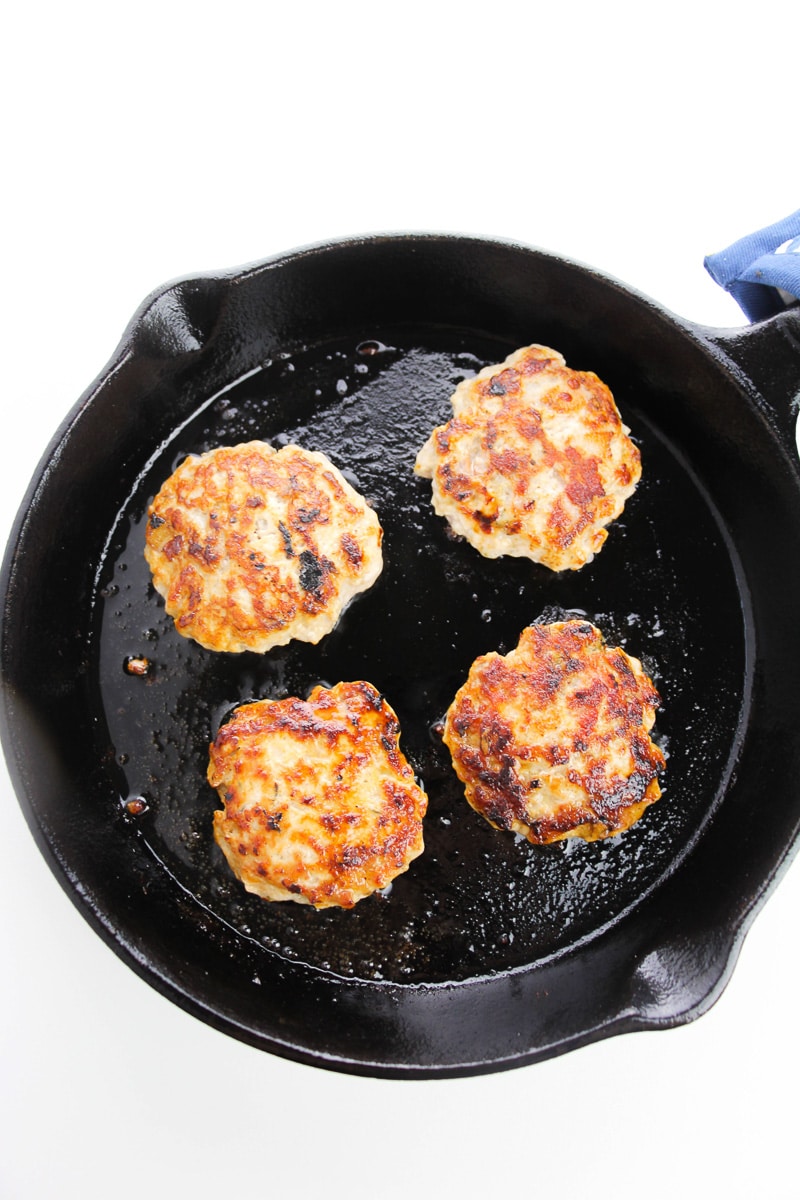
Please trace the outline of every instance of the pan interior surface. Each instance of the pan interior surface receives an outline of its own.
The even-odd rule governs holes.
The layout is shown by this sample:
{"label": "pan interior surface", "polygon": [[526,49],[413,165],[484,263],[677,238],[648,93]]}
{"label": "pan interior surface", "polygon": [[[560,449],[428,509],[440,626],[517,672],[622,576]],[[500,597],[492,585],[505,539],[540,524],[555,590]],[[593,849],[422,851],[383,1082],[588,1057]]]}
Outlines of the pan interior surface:
{"label": "pan interior surface", "polygon": [[[486,364],[501,361],[516,346],[468,328],[365,327],[273,357],[204,402],[160,445],[143,446],[134,485],[109,530],[93,594],[87,690],[108,780],[104,814],[205,917],[209,937],[234,938],[254,951],[347,979],[396,984],[438,984],[496,975],[549,959],[617,922],[676,868],[712,817],[736,761],[748,700],[748,601],[735,552],[709,492],[641,389],[624,372],[613,378],[591,361],[568,361],[575,369],[598,370],[608,383],[643,457],[643,479],[595,560],[580,571],[557,574],[523,559],[488,560],[452,535],[430,506],[430,482],[413,476],[414,457],[434,426],[448,419],[453,388]],[[296,642],[263,655],[216,655],[178,635],[152,586],[143,554],[146,508],[163,481],[186,455],[255,438],[325,452],[375,508],[384,528],[384,571],[374,588],[353,601],[335,630],[316,646]],[[402,747],[429,796],[424,853],[389,889],[344,912],[265,902],[246,893],[231,874],[212,838],[212,814],[220,802],[206,781],[209,743],[234,706],[251,699],[306,695],[315,684],[365,678],[381,691],[400,717]],[[591,844],[575,839],[540,848],[492,828],[468,807],[436,728],[478,654],[513,649],[526,625],[573,615],[588,618],[614,643],[641,660],[663,697],[654,734],[667,756],[662,798],[625,834]]]}

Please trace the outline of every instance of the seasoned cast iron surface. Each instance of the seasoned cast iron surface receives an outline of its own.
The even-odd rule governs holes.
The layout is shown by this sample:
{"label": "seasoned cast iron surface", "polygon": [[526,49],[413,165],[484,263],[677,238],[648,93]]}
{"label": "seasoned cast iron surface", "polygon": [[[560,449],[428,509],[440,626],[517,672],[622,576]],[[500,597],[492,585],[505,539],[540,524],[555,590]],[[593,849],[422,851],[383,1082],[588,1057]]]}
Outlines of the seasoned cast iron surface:
{"label": "seasoned cast iron surface", "polygon": [[[415,454],[434,426],[450,416],[449,397],[458,382],[516,347],[464,331],[364,329],[363,340],[349,339],[275,358],[206,403],[162,446],[143,447],[138,482],[119,514],[98,571],[90,652],[92,701],[118,793],[108,798],[132,840],[139,838],[181,889],[217,919],[280,957],[350,978],[410,983],[462,980],[536,962],[597,932],[639,900],[683,858],[722,795],[735,759],[745,688],[745,624],[736,561],[708,495],[668,438],[653,425],[624,379],[606,378],[643,457],[643,480],[595,561],[579,572],[555,574],[526,560],[487,560],[451,534],[429,505],[430,483],[413,476]],[[374,589],[354,601],[333,633],[316,646],[295,643],[263,655],[214,655],[177,634],[152,586],[143,556],[144,521],[151,496],[186,454],[255,438],[324,451],[378,510],[384,530],[385,570]],[[230,873],[211,835],[211,815],[219,801],[205,780],[208,744],[234,705],[255,698],[306,694],[317,683],[362,678],[382,690],[402,722],[401,745],[429,794],[425,853],[389,889],[346,912],[264,902],[247,894]],[[477,654],[513,649],[525,624],[578,614],[596,623],[610,642],[641,658],[663,696],[655,736],[668,755],[663,798],[625,835],[592,845],[575,840],[540,848],[491,828],[468,807],[435,728]],[[578,369],[598,369],[593,362],[569,362]]]}

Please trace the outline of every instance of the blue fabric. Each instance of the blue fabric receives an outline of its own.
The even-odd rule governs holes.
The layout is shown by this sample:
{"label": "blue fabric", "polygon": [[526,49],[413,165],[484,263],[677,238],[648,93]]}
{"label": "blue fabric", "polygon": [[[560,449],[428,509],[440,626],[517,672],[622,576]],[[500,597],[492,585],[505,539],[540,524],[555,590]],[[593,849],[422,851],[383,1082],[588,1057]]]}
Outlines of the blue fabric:
{"label": "blue fabric", "polygon": [[737,241],[724,250],[705,257],[705,266],[712,278],[733,296],[748,318],[755,321],[774,315],[797,301],[800,296],[800,209],[788,217]]}

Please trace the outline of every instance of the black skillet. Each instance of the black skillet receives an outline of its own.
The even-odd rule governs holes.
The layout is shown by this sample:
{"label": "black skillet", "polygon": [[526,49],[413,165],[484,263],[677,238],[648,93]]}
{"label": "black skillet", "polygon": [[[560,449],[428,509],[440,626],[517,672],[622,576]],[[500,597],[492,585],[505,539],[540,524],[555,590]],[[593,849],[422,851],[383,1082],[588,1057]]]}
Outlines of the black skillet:
{"label": "black skillet", "polygon": [[[276,1054],[339,1070],[395,1077],[469,1074],[531,1062],[611,1034],[684,1022],[706,1010],[722,990],[751,919],[795,850],[800,822],[800,475],[793,435],[800,375],[800,312],[738,331],[719,333],[685,323],[629,289],[582,266],[517,245],[455,236],[375,236],[311,248],[229,273],[187,279],[160,289],[139,308],[113,359],[60,428],[24,499],[3,566],[2,738],[20,802],[45,857],[85,917],[123,959],[163,994],[220,1030]],[[385,529],[385,573],[319,646],[292,645],[264,655],[216,656],[177,636],[150,584],[141,552],[148,499],[185,453],[256,437],[324,450],[377,507]],[[207,744],[236,702],[308,692],[313,683],[366,678],[383,691],[401,719],[403,747],[429,794],[425,853],[390,889],[346,912],[267,904],[244,893],[228,871],[209,831],[217,799],[205,782]],[[631,831],[603,843],[567,842],[540,849],[491,828],[467,807],[435,727],[477,654],[514,647],[525,624],[583,614],[647,665],[663,696],[655,733],[668,755],[663,797]],[[518,560],[486,560],[450,534],[429,506],[430,485],[411,474],[416,449],[447,414],[457,381],[532,340],[553,345],[577,368],[594,370],[609,384],[643,454],[644,479],[596,560],[578,573],[557,574]]]}

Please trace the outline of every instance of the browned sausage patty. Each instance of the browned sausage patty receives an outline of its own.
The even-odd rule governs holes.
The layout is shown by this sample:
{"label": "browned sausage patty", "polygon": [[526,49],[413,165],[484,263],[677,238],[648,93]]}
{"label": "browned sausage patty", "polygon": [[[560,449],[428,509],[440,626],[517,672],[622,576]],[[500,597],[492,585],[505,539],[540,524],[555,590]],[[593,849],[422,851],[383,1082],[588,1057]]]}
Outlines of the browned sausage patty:
{"label": "browned sausage patty", "polygon": [[232,870],[248,890],[268,900],[293,900],[320,908],[334,906],[348,908],[377,890],[383,889],[423,851],[423,819],[428,801],[399,747],[399,724],[393,711],[371,684],[359,681],[315,688],[307,699],[262,700],[241,706],[221,729],[210,749],[208,780],[218,790],[225,807],[214,814],[214,835]]}
{"label": "browned sausage patty", "polygon": [[638,661],[619,648],[605,647],[600,631],[588,622],[574,620],[546,625],[532,625],[524,631],[517,648],[504,656],[492,652],[477,659],[448,711],[443,735],[471,806],[497,828],[512,831],[539,845],[577,835],[591,841],[628,829],[661,794],[657,774],[665,765],[664,755],[649,737],[660,696]]}
{"label": "browned sausage patty", "polygon": [[256,441],[188,457],[164,483],[149,509],[145,553],[156,586],[179,632],[213,651],[264,651],[295,639],[315,643],[332,630],[350,599],[372,585],[382,570],[382,531],[376,514],[323,454],[288,445],[277,451],[266,443]]}
{"label": "browned sausage patty", "polygon": [[486,557],[512,556],[528,557],[556,571],[580,568],[591,560],[607,538],[607,525],[619,515],[641,476],[640,453],[630,439],[608,388],[593,373],[571,370],[557,351],[536,344],[515,351],[501,364],[485,368],[473,378],[460,383],[452,397],[453,417],[448,423],[435,429],[417,456],[416,473],[432,480],[432,501],[435,511]]}

